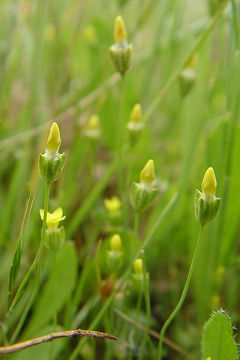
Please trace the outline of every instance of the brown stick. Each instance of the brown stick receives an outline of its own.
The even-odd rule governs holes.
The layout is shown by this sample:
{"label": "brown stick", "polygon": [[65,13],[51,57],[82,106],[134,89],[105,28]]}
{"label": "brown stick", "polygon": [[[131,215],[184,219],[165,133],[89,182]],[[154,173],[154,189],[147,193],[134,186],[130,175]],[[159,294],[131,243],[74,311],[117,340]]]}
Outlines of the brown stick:
{"label": "brown stick", "polygon": [[70,337],[77,337],[75,336],[94,338],[104,339],[115,340],[119,340],[114,336],[106,333],[95,331],[94,331],[78,329],[76,330],[71,330],[65,331],[55,332],[36,338],[17,343],[12,345],[6,346],[0,346],[0,355],[3,354],[8,354],[16,352],[42,343],[49,342],[56,339]]}

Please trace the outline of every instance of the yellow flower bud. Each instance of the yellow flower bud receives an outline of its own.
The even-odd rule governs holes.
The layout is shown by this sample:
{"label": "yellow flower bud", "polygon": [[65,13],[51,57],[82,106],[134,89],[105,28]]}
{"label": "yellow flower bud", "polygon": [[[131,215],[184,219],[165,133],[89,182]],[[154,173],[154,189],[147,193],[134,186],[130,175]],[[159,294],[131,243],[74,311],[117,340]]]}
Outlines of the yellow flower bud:
{"label": "yellow flower bud", "polygon": [[211,360],[211,357],[209,357],[205,360]]}
{"label": "yellow flower bud", "polygon": [[219,308],[221,303],[221,300],[219,295],[217,294],[216,294],[212,296],[211,301],[211,306],[213,310],[215,310]]}
{"label": "yellow flower bud", "polygon": [[133,108],[130,118],[130,119],[132,122],[136,122],[136,123],[140,121],[142,117],[142,109],[140,104],[136,104]]}
{"label": "yellow flower bud", "polygon": [[122,246],[122,244],[120,236],[118,234],[114,234],[116,235],[113,235],[110,241],[110,246],[112,251],[115,252],[121,252]]}
{"label": "yellow flower bud", "polygon": [[117,196],[113,196],[113,197],[109,199],[105,199],[104,202],[106,209],[110,212],[115,212],[119,210],[121,206],[121,202]]}
{"label": "yellow flower bud", "polygon": [[122,43],[126,41],[127,39],[127,33],[126,31],[124,22],[122,17],[120,16],[118,16],[115,20],[114,38],[116,43]]}
{"label": "yellow flower bud", "polygon": [[189,60],[186,66],[188,68],[195,69],[196,67],[197,57],[197,53],[194,53],[190,59]]}
{"label": "yellow flower bud", "polygon": [[219,266],[216,270],[216,275],[219,279],[223,278],[224,274],[225,276],[226,268],[223,266]]}
{"label": "yellow flower bud", "polygon": [[209,167],[206,172],[203,178],[202,183],[202,190],[206,195],[210,196],[215,194],[216,190],[217,183],[214,171],[212,167]]}
{"label": "yellow flower bud", "polygon": [[149,184],[149,185],[154,181],[155,177],[154,163],[153,160],[149,160],[146,164],[142,171],[141,170],[140,176],[140,180],[142,183]]}
{"label": "yellow flower bud", "polygon": [[94,44],[97,40],[97,35],[96,30],[93,25],[88,25],[84,30],[84,35],[87,41],[88,39],[89,43]]}
{"label": "yellow flower bud", "polygon": [[[48,228],[57,228],[61,220],[62,222],[66,217],[67,216],[63,216],[63,211],[61,207],[58,207],[53,213],[47,212],[47,218],[46,223]],[[43,221],[44,215],[44,210],[42,209],[40,209],[40,216]]]}
{"label": "yellow flower bud", "polygon": [[134,263],[134,267],[135,273],[139,275],[143,274],[143,264],[142,259],[139,258],[135,260]]}
{"label": "yellow flower bud", "polygon": [[99,116],[97,115],[92,115],[89,120],[87,126],[88,124],[88,128],[91,130],[98,130],[99,128]]}
{"label": "yellow flower bud", "polygon": [[61,140],[60,131],[58,126],[56,122],[53,122],[50,129],[49,136],[47,142],[47,149],[53,152],[57,152],[61,144]]}

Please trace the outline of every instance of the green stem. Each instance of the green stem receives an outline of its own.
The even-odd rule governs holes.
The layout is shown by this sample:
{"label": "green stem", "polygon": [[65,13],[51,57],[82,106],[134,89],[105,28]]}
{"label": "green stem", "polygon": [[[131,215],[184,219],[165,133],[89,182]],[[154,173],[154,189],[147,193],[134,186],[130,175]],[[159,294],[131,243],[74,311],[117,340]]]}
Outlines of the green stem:
{"label": "green stem", "polygon": [[126,78],[122,77],[120,84],[121,97],[118,124],[118,130],[117,128],[118,134],[118,149],[119,169],[119,193],[121,201],[123,201],[123,153],[124,125],[125,125],[124,118],[123,113],[124,115],[124,101],[125,83],[125,79]]}
{"label": "green stem", "polygon": [[149,284],[149,276],[147,272],[146,274],[146,267],[145,265],[144,280],[144,293],[146,310],[147,320],[146,329],[140,352],[139,360],[143,360],[146,353],[144,349],[148,340],[151,346],[151,340],[149,336],[151,321],[151,305],[150,301]]}
{"label": "green stem", "polygon": [[10,342],[13,343],[15,342],[24,324],[26,318],[37,296],[40,284],[40,278],[42,263],[43,251],[45,239],[46,229],[46,224],[48,207],[50,190],[50,183],[47,183],[46,186],[45,192],[44,211],[44,215],[42,228],[41,233],[41,240],[39,250],[39,254],[37,266],[37,272],[33,290],[32,295],[21,317],[16,329],[13,334]]}
{"label": "green stem", "polygon": [[139,212],[136,211],[135,213],[134,224],[134,233],[135,239],[138,239],[138,234],[139,224],[140,216]]}
{"label": "green stem", "polygon": [[[53,274],[53,296],[52,300],[54,305],[54,312],[52,322],[52,330],[50,331],[54,332],[57,331],[57,321],[56,302],[56,296],[57,280],[56,261],[56,251],[53,251],[53,270],[52,268]],[[51,342],[51,344],[49,354],[49,359],[51,360],[53,357],[53,342]]]}
{"label": "green stem", "polygon": [[[101,309],[97,314],[95,318],[90,325],[88,329],[96,328],[96,327],[110,306],[114,299],[117,293],[122,287],[128,278],[131,273],[132,269],[132,261],[128,269],[124,273],[121,279],[118,284],[114,289],[108,299],[101,308]],[[156,221],[150,232],[144,240],[141,246],[136,252],[135,256],[136,258],[140,255],[142,250],[143,250],[148,246],[152,239],[160,224],[168,213],[175,203],[177,199],[178,193],[174,193],[170,200],[159,215]],[[85,343],[87,338],[83,338],[85,339],[80,340],[78,344],[70,356],[68,360],[73,360],[77,358],[78,354]]]}
{"label": "green stem", "polygon": [[177,305],[173,311],[165,322],[162,328],[160,333],[159,344],[158,349],[157,360],[161,360],[162,359],[163,351],[162,353],[163,340],[165,333],[168,327],[172,321],[176,316],[181,308],[187,294],[193,273],[196,263],[200,248],[203,230],[204,228],[202,225],[200,231],[199,235],[194,252],[192,260],[188,274],[181,296]]}

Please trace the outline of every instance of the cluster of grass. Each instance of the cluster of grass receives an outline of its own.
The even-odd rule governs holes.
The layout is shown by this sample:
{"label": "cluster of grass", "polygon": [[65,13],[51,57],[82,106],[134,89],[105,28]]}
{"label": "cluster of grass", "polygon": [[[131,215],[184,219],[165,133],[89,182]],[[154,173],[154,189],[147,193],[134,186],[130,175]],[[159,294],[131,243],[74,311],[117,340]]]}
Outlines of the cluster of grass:
{"label": "cluster of grass", "polygon": [[[239,107],[240,30],[239,25],[240,7],[237,0],[226,1],[138,0],[50,0],[0,0],[0,159],[0,270],[0,344],[6,345],[56,331],[81,328],[103,331],[118,336],[118,342],[80,339],[64,339],[6,356],[6,359],[135,359],[156,359],[158,355],[158,337],[163,324],[179,300],[187,275],[200,227],[194,216],[194,192],[200,186],[205,171],[210,165],[214,168],[218,183],[217,194],[222,200],[217,218],[207,226],[203,234],[201,248],[189,291],[181,310],[167,331],[163,354],[167,360],[200,359],[202,328],[211,311],[223,307],[229,310],[235,321],[239,321],[239,263],[240,183],[239,150],[240,146]],[[65,244],[55,252],[40,246],[42,222],[39,211],[44,205],[45,182],[39,177],[38,158],[45,148],[50,126],[54,120],[59,124],[62,140],[61,151],[66,153],[65,167],[59,179],[50,185],[49,212],[61,207],[64,215]],[[114,42],[113,36],[114,20],[120,13],[124,19],[133,52],[130,68],[123,77],[115,71],[109,55],[109,48]],[[154,184],[157,194],[150,207],[140,213],[135,211],[130,200],[132,184],[139,181],[140,172],[150,158],[154,160],[156,176]],[[142,129],[134,135],[134,146],[127,127],[135,104],[142,106]],[[189,79],[183,77],[183,70],[189,67],[194,73],[194,82],[187,95],[182,88]],[[14,253],[16,278],[9,294],[9,273]],[[113,204],[105,201],[114,196],[121,199]],[[115,242],[111,249],[111,240],[114,235],[120,235]],[[139,262],[134,264],[136,258],[142,259],[143,269]],[[113,256],[114,245],[120,256]]]}

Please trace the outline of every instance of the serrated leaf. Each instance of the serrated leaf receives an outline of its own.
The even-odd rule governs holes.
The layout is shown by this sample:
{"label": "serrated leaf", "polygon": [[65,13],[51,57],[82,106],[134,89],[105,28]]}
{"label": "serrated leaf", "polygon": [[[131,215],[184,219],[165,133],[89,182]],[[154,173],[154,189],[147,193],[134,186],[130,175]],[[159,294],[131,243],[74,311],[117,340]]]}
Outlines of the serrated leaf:
{"label": "serrated leaf", "polygon": [[[29,325],[23,337],[31,336],[33,332],[45,325],[50,321],[51,321],[55,313],[58,313],[62,308],[69,297],[73,289],[76,280],[77,268],[77,258],[74,246],[72,242],[67,242],[64,246],[60,251],[57,257],[56,262],[56,266],[55,271],[53,271],[45,285],[41,291],[40,291],[38,300],[36,302],[33,315]],[[54,279],[54,272],[56,277]]]}
{"label": "serrated leaf", "polygon": [[212,315],[205,325],[203,333],[203,343],[202,345],[203,359],[211,358],[211,360],[238,360],[238,354],[237,345],[233,337],[233,330],[231,320],[227,314],[227,313],[222,310],[212,314]]}

